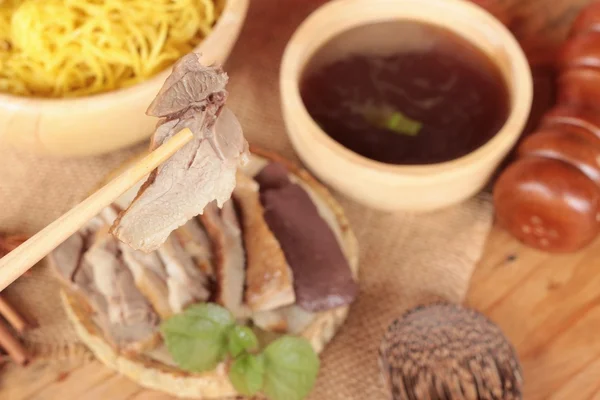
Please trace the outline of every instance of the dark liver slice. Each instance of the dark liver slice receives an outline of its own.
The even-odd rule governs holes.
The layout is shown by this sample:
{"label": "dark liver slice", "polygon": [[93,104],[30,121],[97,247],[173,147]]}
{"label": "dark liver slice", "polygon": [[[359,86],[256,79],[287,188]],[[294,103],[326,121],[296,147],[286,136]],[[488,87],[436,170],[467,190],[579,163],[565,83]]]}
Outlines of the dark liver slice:
{"label": "dark liver slice", "polygon": [[341,249],[335,235],[327,223],[321,217],[311,199],[302,187],[289,181],[286,169],[281,164],[273,163],[261,170],[256,179],[260,186],[262,204],[265,210],[264,217],[269,227],[279,241],[288,262],[293,271],[296,302],[302,308],[309,311],[322,311],[351,303],[357,295],[358,287],[352,276],[348,262]]}
{"label": "dark liver slice", "polygon": [[271,162],[266,166],[256,175],[255,179],[259,184],[261,192],[271,189],[276,189],[284,186],[290,184],[289,175],[288,177],[289,172],[283,164],[276,162]]}

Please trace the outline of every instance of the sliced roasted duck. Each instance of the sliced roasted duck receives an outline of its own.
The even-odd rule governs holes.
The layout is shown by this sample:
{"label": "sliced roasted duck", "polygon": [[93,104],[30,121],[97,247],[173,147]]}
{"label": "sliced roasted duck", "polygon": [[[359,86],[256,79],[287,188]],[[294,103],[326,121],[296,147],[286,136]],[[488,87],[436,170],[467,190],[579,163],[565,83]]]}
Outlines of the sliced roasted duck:
{"label": "sliced roasted duck", "polygon": [[245,279],[245,255],[240,224],[233,201],[227,201],[220,211],[215,203],[209,204],[201,218],[212,242],[215,260],[216,294],[215,301],[227,308],[237,317],[247,316],[248,312],[243,303],[243,298]]}
{"label": "sliced roasted duck", "polygon": [[271,310],[294,303],[295,299],[292,272],[287,262],[284,254],[277,240],[264,219],[264,210],[260,202],[259,186],[256,181],[242,173],[238,173],[237,180],[237,185],[234,190],[233,197],[240,210],[243,233],[244,244],[246,252],[246,281],[245,302],[254,311],[262,311]]}
{"label": "sliced roasted duck", "polygon": [[157,249],[167,238],[171,232],[202,212],[207,204],[215,200],[220,207],[229,199],[235,185],[235,175],[238,165],[244,163],[248,156],[248,145],[243,136],[241,127],[234,114],[223,106],[228,95],[225,88],[228,78],[226,73],[219,67],[207,67],[202,65],[198,54],[192,53],[182,58],[175,66],[172,73],[149,108],[147,114],[161,118],[151,142],[151,150],[155,149],[184,128],[190,128],[195,138],[153,171],[128,208],[118,216],[111,230],[116,237],[135,249],[149,252]]}

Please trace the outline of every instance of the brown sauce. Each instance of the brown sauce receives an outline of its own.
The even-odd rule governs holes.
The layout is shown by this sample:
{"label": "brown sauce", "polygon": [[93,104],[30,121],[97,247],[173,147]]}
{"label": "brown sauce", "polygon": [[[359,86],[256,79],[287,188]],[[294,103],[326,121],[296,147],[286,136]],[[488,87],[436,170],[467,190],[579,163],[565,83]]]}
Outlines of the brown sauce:
{"label": "brown sauce", "polygon": [[327,134],[347,148],[370,159],[392,164],[427,164],[448,161],[465,155],[483,145],[499,131],[507,119],[510,100],[504,79],[499,69],[486,55],[464,39],[442,28],[411,21],[395,21],[364,26],[350,30],[334,38],[317,51],[305,70],[301,82],[301,95],[308,112]]}

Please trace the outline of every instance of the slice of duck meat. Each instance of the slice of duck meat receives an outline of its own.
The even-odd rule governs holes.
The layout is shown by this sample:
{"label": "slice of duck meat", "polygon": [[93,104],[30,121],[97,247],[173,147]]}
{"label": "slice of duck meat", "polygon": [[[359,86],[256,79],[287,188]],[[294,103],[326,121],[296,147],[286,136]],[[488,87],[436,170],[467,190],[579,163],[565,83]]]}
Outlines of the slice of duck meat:
{"label": "slice of duck meat", "polygon": [[95,243],[84,256],[83,268],[82,272],[88,280],[90,276],[87,268],[91,267],[93,279],[93,286],[103,296],[106,302],[107,325],[104,329],[109,332],[117,347],[127,351],[140,351],[158,344],[158,326],[159,318],[143,295],[136,287],[133,276],[122,260],[117,241],[109,235],[106,229],[98,232]]}
{"label": "slice of duck meat", "polygon": [[114,347],[118,347],[113,338],[113,334],[111,331],[111,324],[108,317],[108,306],[106,300],[94,282],[94,278],[93,267],[84,257],[85,250],[84,229],[72,235],[53,251],[48,257],[50,265],[64,285],[84,299],[92,314],[92,318],[95,322],[102,330],[106,338],[113,343]]}
{"label": "slice of duck meat", "polygon": [[86,299],[88,304],[91,308],[103,322],[99,325],[104,327],[108,326],[107,305],[106,300],[95,285],[92,266],[85,260],[84,255],[88,247],[87,242],[92,242],[94,239],[88,239],[90,224],[72,235],[53,251],[48,257],[50,266],[56,273],[63,285],[74,291]]}
{"label": "slice of duck meat", "polygon": [[197,218],[193,218],[174,232],[174,234],[183,248],[192,258],[197,267],[210,279],[214,279],[213,257],[211,243],[207,233],[205,229]]}
{"label": "slice of duck meat", "polygon": [[306,330],[313,321],[316,316],[316,313],[309,312],[299,306],[293,305],[285,308],[281,311],[285,316],[287,324],[288,333],[295,335],[299,335]]}
{"label": "slice of duck meat", "polygon": [[84,236],[81,232],[76,232],[67,239],[53,251],[48,256],[51,265],[57,274],[58,277],[68,286],[72,285],[75,274],[81,263],[82,258],[85,251],[86,250]]}
{"label": "slice of duck meat", "polygon": [[230,197],[235,185],[235,174],[237,167],[248,160],[248,145],[243,136],[242,130],[234,114],[224,107],[227,94],[225,87],[227,76],[220,68],[201,66],[198,55],[191,53],[176,64],[172,73],[148,110],[148,114],[162,117],[152,139],[151,150],[158,147],[184,128],[189,128],[195,137],[155,170],[151,174],[127,209],[121,213],[110,230],[117,238],[135,249],[148,252],[157,249],[167,238],[171,232],[195,216],[202,213],[206,205],[214,200],[221,206]]}
{"label": "slice of duck meat", "polygon": [[119,243],[119,248],[122,253],[124,262],[133,275],[135,284],[138,289],[150,303],[159,316],[163,319],[170,317],[174,313],[168,301],[169,293],[167,285],[167,273],[162,261],[156,252],[146,253],[132,249],[123,243]]}
{"label": "slice of duck meat", "polygon": [[351,303],[357,295],[357,285],[352,276],[348,262],[333,231],[321,215],[307,192],[300,186],[287,179],[282,179],[282,165],[273,163],[265,167],[255,178],[261,187],[261,201],[265,211],[265,219],[283,249],[286,258],[293,271],[296,303],[305,310],[313,312],[326,310]]}
{"label": "slice of duck meat", "polygon": [[80,268],[84,254],[92,244],[97,232],[102,228],[107,226],[107,218],[110,218],[111,206],[104,209],[101,213],[90,220],[78,231],[73,234],[54,250],[48,256],[51,265],[61,280],[68,286],[72,285],[78,268]]}
{"label": "slice of duck meat", "polygon": [[254,325],[265,331],[280,333],[288,333],[296,335],[300,335],[310,324],[313,321],[317,314],[305,310],[297,305],[292,305],[274,310],[256,312],[252,314],[252,320]]}
{"label": "slice of duck meat", "polygon": [[237,318],[246,316],[248,311],[243,304],[243,297],[245,277],[245,256],[240,225],[236,212],[235,206],[232,201],[227,201],[220,211],[216,204],[212,203],[207,206],[202,217],[202,221],[208,233],[212,243],[215,256],[216,302],[228,309]]}
{"label": "slice of duck meat", "polygon": [[284,254],[277,240],[264,219],[264,211],[260,201],[259,186],[256,181],[242,173],[237,174],[237,185],[233,193],[233,197],[240,210],[246,256],[246,283],[245,302],[254,311],[261,311],[272,310],[295,302],[292,273]]}
{"label": "slice of duck meat", "polygon": [[261,329],[265,331],[280,333],[288,333],[288,326],[286,317],[284,312],[279,310],[270,310],[268,311],[258,311],[253,313],[251,318],[254,325]]}
{"label": "slice of duck meat", "polygon": [[178,313],[190,305],[195,303],[207,301],[210,294],[207,288],[208,284],[208,280],[205,274],[197,268],[189,254],[187,254],[176,238],[172,235],[167,240],[159,249],[157,252],[165,266],[167,275],[168,301],[173,312]]}
{"label": "slice of duck meat", "polygon": [[211,94],[223,91],[228,80],[228,76],[221,68],[212,66],[204,66],[201,61],[201,55],[197,53],[191,53],[184,56],[174,64],[172,72],[165,82],[157,95],[148,108],[147,113],[149,115],[160,117],[167,117],[178,113],[185,110],[190,107],[197,107],[206,105],[208,99]]}

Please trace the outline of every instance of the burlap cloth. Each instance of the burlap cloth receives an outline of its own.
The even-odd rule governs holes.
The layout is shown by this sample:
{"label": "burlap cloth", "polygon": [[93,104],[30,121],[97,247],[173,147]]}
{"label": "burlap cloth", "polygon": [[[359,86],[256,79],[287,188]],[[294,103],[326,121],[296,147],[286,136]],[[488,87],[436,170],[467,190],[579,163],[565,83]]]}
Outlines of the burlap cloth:
{"label": "burlap cloth", "polygon": [[[336,194],[345,209],[358,238],[361,252],[360,296],[352,308],[347,322],[325,352],[319,380],[311,399],[372,399],[381,397],[377,360],[377,349],[385,327],[406,309],[426,299],[440,297],[457,303],[463,299],[475,264],[480,257],[491,223],[491,203],[485,195],[441,212],[418,216],[404,213],[388,214],[369,210]],[[295,28],[321,2],[304,0],[253,0],[244,30],[226,68],[231,78],[229,104],[239,118],[249,141],[297,160],[287,139],[280,113],[278,85],[278,68],[285,44]],[[2,143],[0,147],[0,163],[2,174],[0,181],[0,231],[34,233],[77,203],[109,172],[125,160],[142,150],[145,145],[103,156],[83,159],[52,159],[13,149]],[[60,307],[57,284],[44,262],[6,289],[4,294],[19,311],[35,319],[40,326],[25,335],[26,344],[40,356],[55,358],[84,352]]]}

